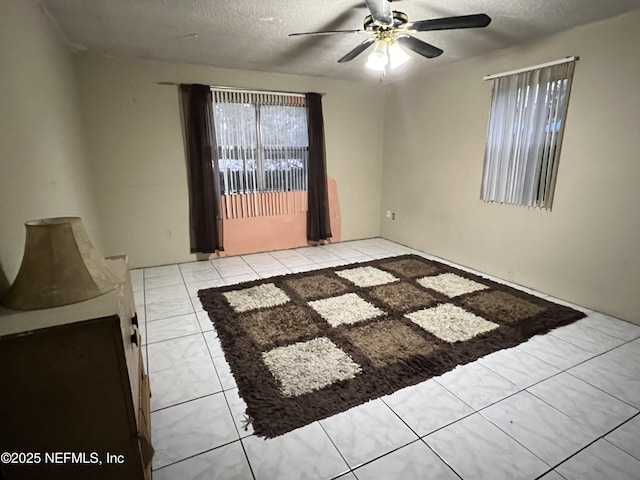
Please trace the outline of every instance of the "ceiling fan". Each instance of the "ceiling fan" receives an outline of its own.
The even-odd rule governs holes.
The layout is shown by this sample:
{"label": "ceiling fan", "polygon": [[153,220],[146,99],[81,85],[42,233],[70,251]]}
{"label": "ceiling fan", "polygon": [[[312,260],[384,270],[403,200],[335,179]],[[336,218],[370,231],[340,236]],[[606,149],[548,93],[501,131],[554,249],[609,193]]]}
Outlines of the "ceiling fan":
{"label": "ceiling fan", "polygon": [[434,58],[444,53],[441,49],[412,36],[413,33],[429,31],[474,28],[483,28],[490,24],[491,18],[485,14],[466,15],[410,22],[407,15],[403,12],[391,10],[391,0],[365,0],[366,5],[370,12],[364,19],[362,29],[317,31],[313,32],[293,33],[288,36],[344,34],[365,34],[372,35],[337,61],[341,63],[349,62],[373,45],[373,51],[369,56],[366,66],[376,71],[384,71],[388,64],[391,69],[401,66],[408,60],[409,56],[401,47],[409,49],[427,58]]}

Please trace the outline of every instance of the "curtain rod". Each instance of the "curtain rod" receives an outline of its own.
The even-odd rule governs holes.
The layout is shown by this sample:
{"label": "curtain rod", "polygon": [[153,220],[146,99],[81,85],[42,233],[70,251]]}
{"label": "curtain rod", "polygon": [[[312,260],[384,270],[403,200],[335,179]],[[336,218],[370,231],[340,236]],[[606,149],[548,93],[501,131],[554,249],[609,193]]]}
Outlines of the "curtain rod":
{"label": "curtain rod", "polygon": [[572,56],[561,59],[529,67],[526,67],[506,72],[488,75],[483,78],[485,81],[512,75],[526,72],[534,70],[552,66],[571,62],[575,62],[579,60],[579,56]]}
{"label": "curtain rod", "polygon": [[[280,95],[300,97],[304,97],[306,94],[293,92],[279,91],[259,90],[255,90],[243,88],[236,87],[220,86],[211,86],[212,91],[241,91],[245,93],[264,94]],[[170,85],[177,86],[181,85],[180,83],[170,82],[157,82],[158,85]],[[321,92],[319,93],[321,96],[325,96],[325,93]]]}

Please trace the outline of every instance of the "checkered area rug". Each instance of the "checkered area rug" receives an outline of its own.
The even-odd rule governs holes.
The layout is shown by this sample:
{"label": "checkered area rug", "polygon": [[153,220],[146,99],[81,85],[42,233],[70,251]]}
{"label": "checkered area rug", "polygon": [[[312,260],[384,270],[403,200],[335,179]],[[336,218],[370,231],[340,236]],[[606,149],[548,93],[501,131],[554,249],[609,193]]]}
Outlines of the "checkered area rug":
{"label": "checkered area rug", "polygon": [[198,291],[199,296],[215,327],[241,396],[247,404],[247,416],[257,435],[271,438],[437,375],[501,349],[515,346],[531,337],[583,317],[584,313],[545,300],[452,267],[414,255],[406,255],[362,263],[281,276],[229,286]]}

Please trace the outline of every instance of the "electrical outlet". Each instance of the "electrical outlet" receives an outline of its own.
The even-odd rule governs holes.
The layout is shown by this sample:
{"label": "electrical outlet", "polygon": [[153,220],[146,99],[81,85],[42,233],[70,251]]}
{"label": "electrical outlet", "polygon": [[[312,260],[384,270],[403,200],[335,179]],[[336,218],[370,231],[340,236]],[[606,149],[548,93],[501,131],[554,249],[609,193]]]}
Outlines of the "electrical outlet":
{"label": "electrical outlet", "polygon": [[391,214],[391,219],[394,220],[395,220],[396,216],[396,214],[397,213],[393,212]]}

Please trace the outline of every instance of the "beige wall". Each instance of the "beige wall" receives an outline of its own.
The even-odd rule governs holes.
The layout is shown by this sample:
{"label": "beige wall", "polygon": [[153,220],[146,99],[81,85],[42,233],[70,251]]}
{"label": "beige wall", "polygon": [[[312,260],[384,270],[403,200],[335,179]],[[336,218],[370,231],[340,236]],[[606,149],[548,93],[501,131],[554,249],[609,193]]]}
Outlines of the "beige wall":
{"label": "beige wall", "polygon": [[82,216],[91,240],[100,247],[99,223],[94,206],[84,147],[82,126],[80,121],[75,77],[72,56],[35,2],[26,0],[3,2],[0,11],[0,263],[9,281],[14,279],[21,261],[25,242],[24,221],[55,216]]}
{"label": "beige wall", "polygon": [[[517,283],[639,323],[640,319],[640,69],[640,12],[570,31],[539,42],[449,66],[389,87],[385,98],[385,152],[383,170],[383,208],[397,211],[396,221],[382,218],[381,231],[383,236]],[[549,61],[572,55],[580,56],[575,75],[557,181],[554,207],[552,212],[482,203],[479,197],[491,83],[481,81],[484,75]]]}
{"label": "beige wall", "polygon": [[195,83],[301,92],[314,91],[326,93],[323,100],[328,175],[337,181],[343,225],[342,239],[373,237],[379,235],[383,128],[383,88],[376,84],[336,81],[319,78],[229,70],[206,67],[87,55],[77,57],[81,96],[93,173],[98,182],[97,190],[103,227],[103,237],[108,253],[127,252],[133,266],[147,266],[191,260],[188,237],[188,202],[185,161],[177,90],[176,86],[157,85],[160,82]]}

